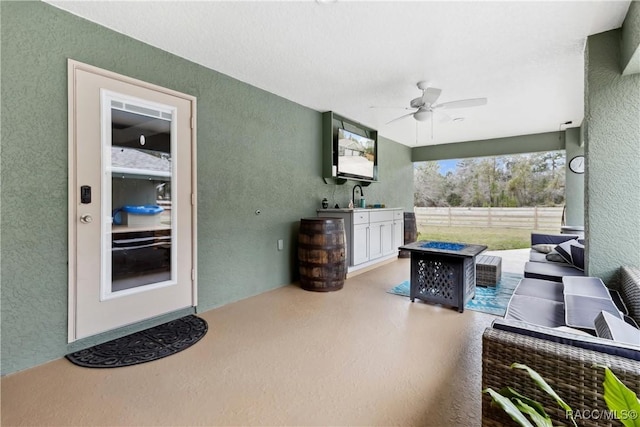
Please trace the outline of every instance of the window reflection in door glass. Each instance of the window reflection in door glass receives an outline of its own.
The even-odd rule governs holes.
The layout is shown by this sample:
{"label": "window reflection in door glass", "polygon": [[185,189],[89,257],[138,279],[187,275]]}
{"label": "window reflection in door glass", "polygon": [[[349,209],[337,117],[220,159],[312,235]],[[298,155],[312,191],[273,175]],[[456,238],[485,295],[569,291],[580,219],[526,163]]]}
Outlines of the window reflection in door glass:
{"label": "window reflection in door glass", "polygon": [[164,112],[118,101],[111,101],[111,130],[112,216],[113,220],[111,254],[111,293],[172,280],[172,193],[171,113]]}

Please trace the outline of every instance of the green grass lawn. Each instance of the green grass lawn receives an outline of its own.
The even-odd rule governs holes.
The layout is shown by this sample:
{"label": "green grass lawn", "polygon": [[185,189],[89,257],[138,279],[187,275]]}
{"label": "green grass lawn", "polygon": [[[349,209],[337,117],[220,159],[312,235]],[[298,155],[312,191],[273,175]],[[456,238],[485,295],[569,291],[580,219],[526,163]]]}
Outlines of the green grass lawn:
{"label": "green grass lawn", "polygon": [[[530,236],[532,230],[522,229],[475,228],[469,227],[418,227],[418,240],[429,240],[453,242],[458,242],[484,245],[488,246],[488,250],[502,250],[526,248],[530,247]],[[542,232],[553,232],[547,231],[539,230]]]}

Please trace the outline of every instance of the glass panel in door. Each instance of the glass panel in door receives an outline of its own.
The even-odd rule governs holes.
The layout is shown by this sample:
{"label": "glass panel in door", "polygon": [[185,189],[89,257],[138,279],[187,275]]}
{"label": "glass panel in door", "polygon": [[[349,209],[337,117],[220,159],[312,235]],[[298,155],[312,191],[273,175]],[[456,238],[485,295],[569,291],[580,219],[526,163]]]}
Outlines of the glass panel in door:
{"label": "glass panel in door", "polygon": [[175,180],[173,165],[175,143],[174,112],[171,107],[145,102],[105,91],[103,95],[103,163],[104,169],[103,192],[104,226],[102,299],[106,299],[175,284],[175,232],[174,228],[176,211],[172,209],[172,184]]}

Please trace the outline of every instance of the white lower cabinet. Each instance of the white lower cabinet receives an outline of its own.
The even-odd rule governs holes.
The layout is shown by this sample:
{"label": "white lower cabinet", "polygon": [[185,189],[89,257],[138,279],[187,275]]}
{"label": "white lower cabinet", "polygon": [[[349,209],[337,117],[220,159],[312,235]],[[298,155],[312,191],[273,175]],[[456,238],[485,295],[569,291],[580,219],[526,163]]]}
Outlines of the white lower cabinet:
{"label": "white lower cabinet", "polygon": [[392,236],[393,239],[392,250],[398,250],[396,249],[404,244],[404,224],[403,220],[394,220],[392,224],[393,229]]}
{"label": "white lower cabinet", "polygon": [[343,218],[345,226],[347,249],[348,271],[353,271],[396,256],[398,252],[398,247],[404,244],[403,209],[358,209],[354,210],[344,209],[326,209],[318,210],[318,216]]}
{"label": "white lower cabinet", "polygon": [[383,224],[378,222],[374,223],[370,223],[369,228],[370,232],[369,249],[370,259],[375,259],[381,257],[383,254],[383,239],[382,235],[383,229]]}
{"label": "white lower cabinet", "polygon": [[382,255],[384,256],[396,253],[397,256],[398,251],[398,247],[394,245],[394,226],[392,221],[388,221],[381,224],[381,228],[382,250]]}
{"label": "white lower cabinet", "polygon": [[[351,248],[352,256],[349,265],[357,265],[369,261],[370,257],[369,244],[369,223],[364,224],[358,224],[354,225],[352,235]],[[347,244],[349,244],[349,238],[347,235]]]}
{"label": "white lower cabinet", "polygon": [[393,249],[393,219],[395,210],[377,210],[370,213],[370,226],[371,234],[370,255],[371,259],[378,258],[389,255],[393,253],[397,253],[397,247]]}
{"label": "white lower cabinet", "polygon": [[393,231],[392,235],[393,241],[393,249],[395,250],[404,244],[404,212],[401,210],[394,210],[393,213],[393,224],[392,222]]}

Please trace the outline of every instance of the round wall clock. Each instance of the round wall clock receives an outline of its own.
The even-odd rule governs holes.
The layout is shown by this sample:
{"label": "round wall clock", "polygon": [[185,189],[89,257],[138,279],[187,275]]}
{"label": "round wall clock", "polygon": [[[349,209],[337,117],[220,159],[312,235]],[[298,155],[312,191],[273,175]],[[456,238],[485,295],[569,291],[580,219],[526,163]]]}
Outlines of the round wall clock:
{"label": "round wall clock", "polygon": [[581,174],[585,172],[585,160],[584,155],[579,155],[572,158],[569,163],[569,167],[572,172],[579,174]]}

